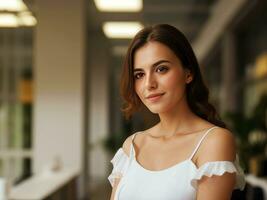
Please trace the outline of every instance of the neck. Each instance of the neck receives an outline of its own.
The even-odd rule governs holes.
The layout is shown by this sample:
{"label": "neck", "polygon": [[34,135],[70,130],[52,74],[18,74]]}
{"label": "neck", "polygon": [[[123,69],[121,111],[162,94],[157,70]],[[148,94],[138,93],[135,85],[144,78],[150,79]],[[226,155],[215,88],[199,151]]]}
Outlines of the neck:
{"label": "neck", "polygon": [[183,103],[181,103],[176,108],[164,113],[159,113],[160,121],[158,125],[159,127],[156,137],[159,137],[170,138],[176,135],[180,135],[192,132],[196,132],[202,128],[203,130],[203,124],[198,122],[205,121],[192,112],[188,105],[186,101],[183,101]]}

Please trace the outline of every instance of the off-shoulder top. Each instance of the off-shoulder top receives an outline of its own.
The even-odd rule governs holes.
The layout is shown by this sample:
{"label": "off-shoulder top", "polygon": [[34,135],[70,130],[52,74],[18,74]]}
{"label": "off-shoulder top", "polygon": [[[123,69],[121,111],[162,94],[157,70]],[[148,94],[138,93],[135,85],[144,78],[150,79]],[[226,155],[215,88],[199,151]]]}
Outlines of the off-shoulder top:
{"label": "off-shoulder top", "polygon": [[[189,158],[170,167],[162,170],[153,171],[146,169],[138,163],[135,157],[135,152],[132,141],[131,145],[129,157],[127,155],[120,147],[110,162],[113,164],[113,169],[111,173],[108,177],[108,180],[113,188],[115,178],[121,178],[116,190],[114,200],[186,200],[192,200],[196,199],[197,181],[201,179],[204,175],[210,177],[214,175],[222,175],[227,172],[236,174],[236,182],[235,189],[243,190],[245,186],[244,174],[242,169],[239,164],[239,159],[237,154],[234,162],[228,161],[217,161],[207,162],[197,168],[193,161],[191,160],[198,149],[203,140],[210,131],[217,127],[212,127],[203,135],[193,152]],[[136,134],[133,134],[132,139],[133,140]]]}

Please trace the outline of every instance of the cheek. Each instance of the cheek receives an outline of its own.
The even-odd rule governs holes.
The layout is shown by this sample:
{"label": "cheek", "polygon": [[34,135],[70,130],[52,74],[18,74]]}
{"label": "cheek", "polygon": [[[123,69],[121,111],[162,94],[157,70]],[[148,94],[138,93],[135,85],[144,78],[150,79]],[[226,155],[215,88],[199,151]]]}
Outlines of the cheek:
{"label": "cheek", "polygon": [[163,80],[165,87],[172,90],[181,90],[184,86],[185,88],[185,81],[182,76],[178,76],[175,74],[170,75],[172,76],[166,77],[166,80]]}
{"label": "cheek", "polygon": [[137,95],[137,97],[138,95],[140,99],[142,99],[142,95],[141,97],[142,92],[142,88],[140,82],[140,81],[136,82],[134,84],[135,91]]}

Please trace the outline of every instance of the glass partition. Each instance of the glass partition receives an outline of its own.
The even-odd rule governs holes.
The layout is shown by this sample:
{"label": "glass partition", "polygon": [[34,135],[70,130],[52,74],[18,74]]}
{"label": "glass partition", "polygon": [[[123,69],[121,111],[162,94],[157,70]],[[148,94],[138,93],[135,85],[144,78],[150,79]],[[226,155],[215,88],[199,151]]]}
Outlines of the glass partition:
{"label": "glass partition", "polygon": [[31,172],[32,148],[32,89],[33,80],[32,71],[33,31],[35,30],[31,27],[4,28],[0,27],[0,176],[6,178],[10,183],[15,184],[30,176]]}

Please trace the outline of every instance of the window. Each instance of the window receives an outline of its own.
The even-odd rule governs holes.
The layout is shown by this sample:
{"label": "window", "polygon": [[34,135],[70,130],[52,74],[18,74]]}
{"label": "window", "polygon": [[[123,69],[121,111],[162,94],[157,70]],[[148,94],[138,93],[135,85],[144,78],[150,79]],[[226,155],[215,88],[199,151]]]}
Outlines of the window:
{"label": "window", "polygon": [[32,94],[32,84],[33,80],[32,71],[32,61],[33,39],[32,34],[34,29],[22,27],[20,28],[0,28],[0,108],[0,177],[4,177],[13,184],[18,183],[31,175],[32,145]]}

